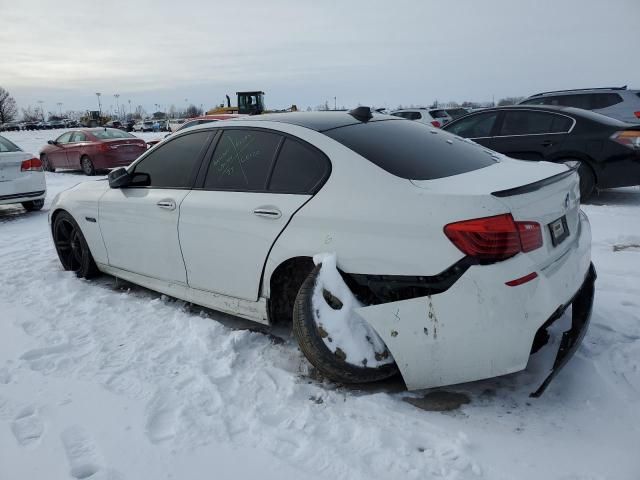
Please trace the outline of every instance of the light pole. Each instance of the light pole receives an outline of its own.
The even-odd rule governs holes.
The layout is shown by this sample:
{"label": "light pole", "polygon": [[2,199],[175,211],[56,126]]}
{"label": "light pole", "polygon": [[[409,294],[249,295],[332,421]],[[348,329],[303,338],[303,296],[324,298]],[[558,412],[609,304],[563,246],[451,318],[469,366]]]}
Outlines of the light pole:
{"label": "light pole", "polygon": [[129,113],[130,117],[132,114],[131,105],[131,101],[129,98],[128,102],[129,106]]}
{"label": "light pole", "polygon": [[61,109],[62,103],[63,102],[57,102],[57,106],[59,107],[59,116],[62,117]]}
{"label": "light pole", "polygon": [[116,100],[116,104],[117,116],[119,120],[120,118],[119,99],[120,95],[121,94],[114,94],[114,96]]}
{"label": "light pole", "polygon": [[101,99],[100,101],[101,94],[100,92],[96,92],[97,100],[98,98],[99,111],[99,115],[100,119],[102,117],[101,108]]}
{"label": "light pole", "polygon": [[44,102],[42,100],[38,100],[37,102],[40,106],[40,108],[42,120],[44,123],[44,115],[43,106],[42,106]]}

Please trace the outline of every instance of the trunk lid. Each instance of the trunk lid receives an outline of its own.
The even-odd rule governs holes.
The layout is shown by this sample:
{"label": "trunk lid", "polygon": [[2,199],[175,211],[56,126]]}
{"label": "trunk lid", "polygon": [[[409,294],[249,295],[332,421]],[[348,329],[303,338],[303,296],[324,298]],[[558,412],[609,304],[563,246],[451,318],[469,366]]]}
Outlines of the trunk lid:
{"label": "trunk lid", "polygon": [[33,157],[31,154],[20,151],[14,152],[6,152],[0,153],[0,182],[4,182],[11,181],[26,173],[21,172],[21,167],[22,161],[31,159]]}
{"label": "trunk lid", "polygon": [[[491,166],[452,177],[426,181],[411,181],[415,185],[435,193],[482,196],[491,197],[505,207],[505,213],[510,212],[515,221],[532,222],[539,222],[543,240],[543,246],[525,254],[540,268],[548,265],[560,257],[574,244],[579,233],[579,180],[577,172],[569,170],[565,165],[542,162],[532,162],[516,160],[501,156],[499,162]],[[563,230],[568,230],[568,236],[558,235]],[[554,226],[556,234],[551,233]]]}

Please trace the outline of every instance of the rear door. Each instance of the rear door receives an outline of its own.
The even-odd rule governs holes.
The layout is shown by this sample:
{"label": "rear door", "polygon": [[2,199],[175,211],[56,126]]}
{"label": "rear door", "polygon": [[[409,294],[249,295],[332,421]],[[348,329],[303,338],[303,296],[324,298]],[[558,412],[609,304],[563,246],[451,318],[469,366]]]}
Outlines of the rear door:
{"label": "rear door", "polygon": [[181,205],[179,226],[180,240],[190,287],[253,301],[258,299],[261,274],[271,246],[297,210],[305,204],[320,187],[330,172],[330,161],[317,149],[297,139],[269,131],[239,127],[225,129],[219,139],[199,188],[192,191]]}
{"label": "rear door", "polygon": [[538,161],[543,160],[550,160],[559,149],[567,134],[572,128],[575,122],[571,117],[562,114],[522,109],[524,110],[508,110],[504,111],[494,137],[491,141],[491,148],[501,153],[517,159]]}

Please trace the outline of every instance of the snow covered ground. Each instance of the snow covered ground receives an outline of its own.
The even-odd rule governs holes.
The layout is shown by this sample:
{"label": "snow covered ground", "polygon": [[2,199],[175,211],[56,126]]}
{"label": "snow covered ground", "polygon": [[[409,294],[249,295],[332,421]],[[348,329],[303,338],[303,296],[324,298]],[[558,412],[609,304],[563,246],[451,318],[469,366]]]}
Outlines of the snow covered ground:
{"label": "snow covered ground", "polygon": [[[247,329],[246,323],[212,311],[206,311],[106,276],[87,282],[61,270],[48,232],[46,211],[55,193],[87,178],[77,173],[46,173],[49,191],[44,212],[26,213],[18,206],[0,206],[0,480],[31,479],[240,479],[253,477],[263,479],[487,479],[638,480],[640,469],[640,188],[628,188],[605,192],[584,208],[591,220],[594,234],[593,257],[599,275],[593,320],[582,347],[539,400],[527,397],[542,379],[557,346],[557,341],[534,356],[527,371],[496,379],[460,385],[446,389],[467,394],[471,402],[447,413],[423,411],[403,400],[421,397],[421,393],[406,393],[395,382],[368,389],[345,388],[318,382],[307,375],[307,365],[290,337],[277,332],[283,339]],[[13,142],[34,153],[57,132],[6,132]],[[144,134],[144,139],[157,138],[159,134]]]}

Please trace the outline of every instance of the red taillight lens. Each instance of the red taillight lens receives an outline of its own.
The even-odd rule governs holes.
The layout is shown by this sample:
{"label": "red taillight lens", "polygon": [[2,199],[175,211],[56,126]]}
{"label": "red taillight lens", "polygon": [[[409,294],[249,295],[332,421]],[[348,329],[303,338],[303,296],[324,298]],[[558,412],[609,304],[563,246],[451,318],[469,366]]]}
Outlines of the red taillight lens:
{"label": "red taillight lens", "polygon": [[536,222],[515,222],[519,232],[522,252],[529,252],[535,250],[543,245],[542,233],[540,225]]}
{"label": "red taillight lens", "polygon": [[618,143],[633,149],[640,149],[640,130],[626,130],[614,133],[610,138]]}
{"label": "red taillight lens", "polygon": [[639,118],[640,120],[640,111],[636,111],[635,113],[634,111],[634,115],[637,117],[635,118]]}
{"label": "red taillight lens", "polygon": [[452,223],[444,226],[444,233],[463,253],[482,262],[493,262],[507,259],[521,252],[529,252],[542,246],[542,236],[540,225],[535,222],[515,222],[511,214],[494,216]]}
{"label": "red taillight lens", "polygon": [[42,163],[40,159],[34,157],[34,158],[27,160],[21,162],[21,170],[22,172],[29,171],[42,171]]}
{"label": "red taillight lens", "polygon": [[435,120],[430,123],[434,126],[434,127],[439,128],[441,127],[441,123],[439,121]]}

